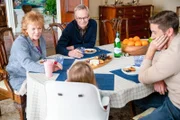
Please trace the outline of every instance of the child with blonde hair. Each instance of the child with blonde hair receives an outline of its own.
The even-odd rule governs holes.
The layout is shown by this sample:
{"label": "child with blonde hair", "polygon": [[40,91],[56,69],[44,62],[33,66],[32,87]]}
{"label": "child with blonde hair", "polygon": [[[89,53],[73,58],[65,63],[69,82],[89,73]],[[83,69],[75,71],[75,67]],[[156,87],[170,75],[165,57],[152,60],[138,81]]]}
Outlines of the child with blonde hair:
{"label": "child with blonde hair", "polygon": [[95,75],[94,74],[93,70],[86,62],[80,61],[78,62],[77,62],[69,69],[68,73],[68,77],[67,82],[79,82],[90,83],[96,85]]}

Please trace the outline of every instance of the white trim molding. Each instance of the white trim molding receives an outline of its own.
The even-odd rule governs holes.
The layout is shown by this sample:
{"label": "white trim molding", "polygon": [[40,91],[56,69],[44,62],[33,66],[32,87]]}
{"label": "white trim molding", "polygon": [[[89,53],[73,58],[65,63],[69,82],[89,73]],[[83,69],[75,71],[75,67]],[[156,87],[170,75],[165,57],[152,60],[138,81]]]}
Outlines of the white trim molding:
{"label": "white trim molding", "polygon": [[13,33],[16,33],[15,24],[14,10],[13,7],[13,1],[11,0],[7,0],[5,1],[6,5],[6,12],[7,10],[6,14],[7,12],[8,26],[11,27],[12,27],[13,31]]}

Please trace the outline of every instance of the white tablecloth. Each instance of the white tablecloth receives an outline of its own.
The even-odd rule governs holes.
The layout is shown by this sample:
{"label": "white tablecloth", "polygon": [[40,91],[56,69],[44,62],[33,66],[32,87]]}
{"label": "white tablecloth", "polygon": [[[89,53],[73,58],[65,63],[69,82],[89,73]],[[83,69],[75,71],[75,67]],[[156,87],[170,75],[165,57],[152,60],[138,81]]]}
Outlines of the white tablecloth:
{"label": "white tablecloth", "polygon": [[[43,73],[27,73],[27,116],[28,120],[45,120],[46,112],[46,98],[44,85],[46,80],[56,80],[58,74],[54,74],[52,78],[51,79],[47,79]],[[153,92],[154,92],[153,87],[152,85],[146,85],[139,83],[138,84],[131,81],[125,79],[116,75],[115,74],[114,81],[114,90],[112,91],[108,91],[102,90],[100,91],[102,95],[105,95],[110,96],[110,104],[111,108],[120,108],[124,106],[129,102],[133,100],[142,98],[147,96]],[[96,69],[93,71],[96,73],[110,73],[109,71],[118,69],[131,65],[133,65],[133,57],[126,57],[122,56],[121,58],[114,58],[111,62],[104,66]],[[113,51],[113,45],[111,44],[109,45],[100,46],[99,48],[105,49],[111,51]],[[109,53],[112,55],[113,57],[113,53]]]}

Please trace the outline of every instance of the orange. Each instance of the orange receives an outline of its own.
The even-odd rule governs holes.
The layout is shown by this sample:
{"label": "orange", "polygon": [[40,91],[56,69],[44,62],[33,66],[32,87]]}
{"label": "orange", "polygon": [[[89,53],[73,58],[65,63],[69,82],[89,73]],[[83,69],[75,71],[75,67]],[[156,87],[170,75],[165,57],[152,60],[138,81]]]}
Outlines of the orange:
{"label": "orange", "polygon": [[142,46],[144,46],[148,45],[148,41],[144,40],[141,40]]}
{"label": "orange", "polygon": [[130,40],[132,41],[129,41],[127,45],[130,46],[134,46],[134,41]]}
{"label": "orange", "polygon": [[135,41],[139,41],[140,39],[140,37],[136,36],[132,39]]}
{"label": "orange", "polygon": [[122,43],[125,45],[127,45],[129,41],[128,39],[124,39]]}
{"label": "orange", "polygon": [[135,42],[135,46],[141,46],[142,45],[141,41],[138,40]]}
{"label": "orange", "polygon": [[131,41],[133,41],[133,38],[131,37],[128,39]]}

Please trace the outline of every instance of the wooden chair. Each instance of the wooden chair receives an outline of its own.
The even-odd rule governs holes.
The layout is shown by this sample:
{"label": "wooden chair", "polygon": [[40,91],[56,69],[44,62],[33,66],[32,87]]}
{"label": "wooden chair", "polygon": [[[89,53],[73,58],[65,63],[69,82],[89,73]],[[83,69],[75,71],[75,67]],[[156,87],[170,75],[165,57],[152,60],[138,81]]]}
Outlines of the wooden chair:
{"label": "wooden chair", "polygon": [[0,28],[3,27],[7,27],[7,22],[6,9],[4,5],[1,6],[0,4]]}
{"label": "wooden chair", "polygon": [[[15,106],[18,110],[20,114],[20,120],[24,120],[25,111],[26,101],[26,95],[22,96],[18,95],[18,93],[12,89],[11,85],[9,84],[8,77],[9,79],[8,73],[5,68],[8,63],[8,58],[5,46],[5,42],[4,38],[2,34],[5,33],[5,30],[4,28],[2,33],[2,29],[0,32],[0,100],[8,99],[12,99],[14,101],[15,105]],[[12,33],[12,29],[10,28],[5,29],[7,30],[8,31],[9,29]]]}
{"label": "wooden chair", "polygon": [[[49,24],[50,29],[52,32],[53,37],[54,47],[56,49],[57,42],[59,37],[56,35],[58,34],[56,34],[58,29],[56,28],[59,28],[62,32],[64,30],[68,23],[53,23]],[[56,32],[55,33],[55,31],[56,31]],[[55,49],[55,51],[56,51],[56,50]]]}
{"label": "wooden chair", "polygon": [[[121,38],[125,39],[124,38],[124,37],[127,38],[129,37],[128,22],[128,18],[124,18],[118,17],[120,18],[114,18],[110,20],[106,19],[107,20],[103,20],[101,21],[103,25],[105,40],[106,38],[107,43],[112,43],[114,42],[114,38],[117,31],[120,33]],[[122,28],[124,31],[124,26],[125,28],[125,36],[121,36],[122,34]],[[125,24],[124,22],[125,20]]]}

